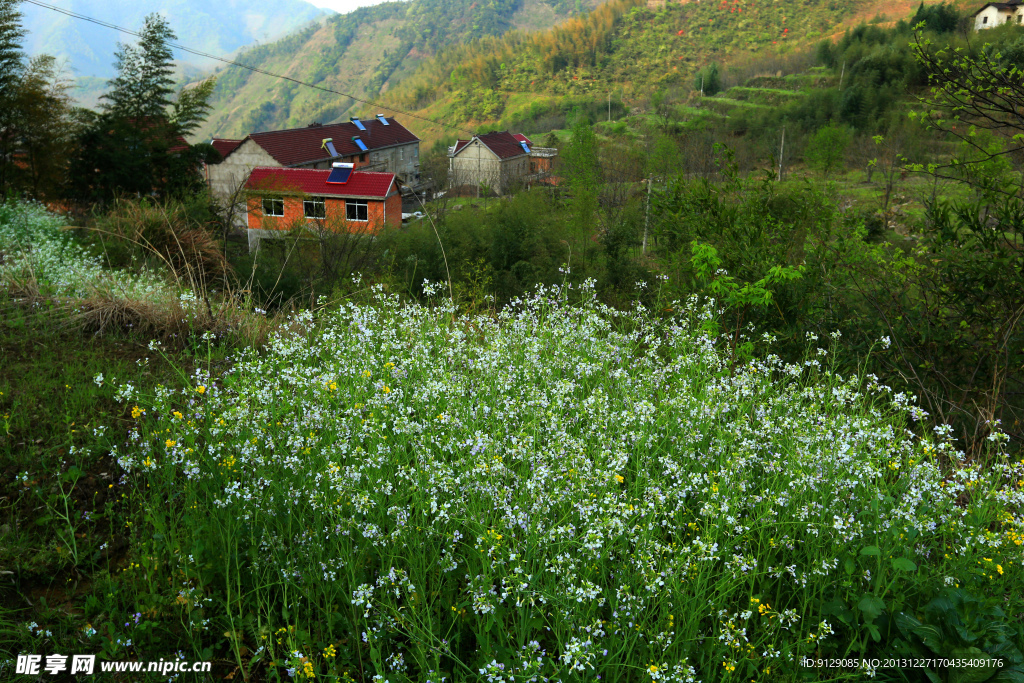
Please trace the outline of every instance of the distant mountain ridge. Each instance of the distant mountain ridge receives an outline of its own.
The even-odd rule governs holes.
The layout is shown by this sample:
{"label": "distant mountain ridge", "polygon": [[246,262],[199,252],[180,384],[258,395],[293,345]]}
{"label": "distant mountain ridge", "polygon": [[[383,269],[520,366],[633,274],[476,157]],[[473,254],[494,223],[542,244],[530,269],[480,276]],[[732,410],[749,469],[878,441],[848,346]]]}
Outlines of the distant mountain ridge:
{"label": "distant mountain ridge", "polygon": [[[167,18],[180,44],[219,56],[226,55],[254,42],[272,40],[298,29],[310,22],[334,13],[316,7],[303,0],[166,0],[47,0],[48,4],[133,30],[140,28],[147,13],[158,12]],[[118,42],[132,42],[135,38],[109,28],[24,2],[18,6],[23,16],[23,25],[28,31],[25,41],[26,52],[30,55],[45,53],[66,60],[72,77],[108,79],[114,75],[114,54]],[[210,68],[216,63],[190,54],[175,52],[175,58],[196,67]]]}
{"label": "distant mountain ridge", "polygon": [[[476,39],[503,35],[511,30],[540,31],[598,6],[603,0],[408,0],[361,8],[344,15],[335,15],[272,43],[262,44],[240,52],[237,61],[327,88],[374,100],[411,72],[422,62],[448,47]],[[219,71],[212,114],[198,136],[240,137],[250,132],[306,125],[315,121],[327,123],[352,114],[374,115],[351,99],[316,90],[233,66]]]}

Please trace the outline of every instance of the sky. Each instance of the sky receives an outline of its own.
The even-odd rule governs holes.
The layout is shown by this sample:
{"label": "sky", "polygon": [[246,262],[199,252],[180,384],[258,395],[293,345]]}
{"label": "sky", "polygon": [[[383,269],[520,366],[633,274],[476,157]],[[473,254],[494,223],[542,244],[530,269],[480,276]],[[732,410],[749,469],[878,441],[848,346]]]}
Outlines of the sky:
{"label": "sky", "polygon": [[315,6],[333,10],[340,13],[346,13],[354,10],[360,7],[378,4],[387,0],[305,0]]}

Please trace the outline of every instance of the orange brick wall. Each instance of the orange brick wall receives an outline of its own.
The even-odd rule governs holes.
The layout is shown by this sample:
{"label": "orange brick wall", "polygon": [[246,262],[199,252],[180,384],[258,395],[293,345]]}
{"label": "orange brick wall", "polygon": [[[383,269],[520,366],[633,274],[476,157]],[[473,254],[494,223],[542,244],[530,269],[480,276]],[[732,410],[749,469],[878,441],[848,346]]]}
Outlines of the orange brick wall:
{"label": "orange brick wall", "polygon": [[401,196],[397,191],[385,200],[386,210],[386,224],[391,227],[401,227],[402,202]]}
{"label": "orange brick wall", "polygon": [[552,169],[551,158],[545,157],[535,157],[530,160],[530,173],[547,172]]}
{"label": "orange brick wall", "polygon": [[[262,197],[254,196],[248,199],[248,227],[252,229],[277,230],[290,230],[311,220],[305,218],[302,197],[284,197],[284,215],[280,217],[264,216],[262,209]],[[401,197],[397,192],[383,201],[367,200],[368,222],[352,222],[349,226],[349,232],[375,232],[385,226],[396,227],[401,226]],[[346,223],[346,203],[344,199],[326,198],[325,209],[328,224],[341,226]]]}

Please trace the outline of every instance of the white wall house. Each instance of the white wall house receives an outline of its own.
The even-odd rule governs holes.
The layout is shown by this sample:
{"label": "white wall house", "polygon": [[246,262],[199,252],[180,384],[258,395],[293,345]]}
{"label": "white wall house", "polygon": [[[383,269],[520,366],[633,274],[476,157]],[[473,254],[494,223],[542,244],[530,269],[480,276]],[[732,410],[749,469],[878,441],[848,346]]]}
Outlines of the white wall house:
{"label": "white wall house", "polygon": [[1024,4],[1019,0],[1010,0],[1006,2],[988,3],[974,14],[974,25],[975,31],[990,28],[1007,23],[1024,24]]}

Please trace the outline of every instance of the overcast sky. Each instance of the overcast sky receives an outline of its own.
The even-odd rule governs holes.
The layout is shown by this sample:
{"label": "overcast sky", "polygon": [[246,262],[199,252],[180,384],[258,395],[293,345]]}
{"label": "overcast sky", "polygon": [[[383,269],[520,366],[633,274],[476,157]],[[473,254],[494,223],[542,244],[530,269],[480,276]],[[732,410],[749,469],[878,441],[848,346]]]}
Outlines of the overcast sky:
{"label": "overcast sky", "polygon": [[378,4],[387,0],[305,0],[318,7],[330,9],[340,13],[347,13],[360,7]]}

